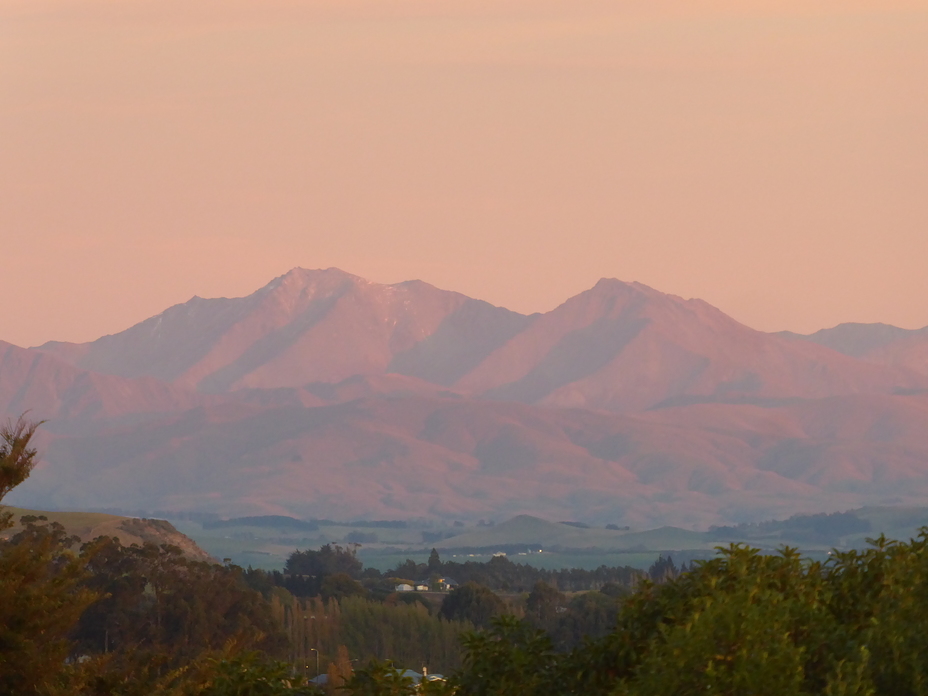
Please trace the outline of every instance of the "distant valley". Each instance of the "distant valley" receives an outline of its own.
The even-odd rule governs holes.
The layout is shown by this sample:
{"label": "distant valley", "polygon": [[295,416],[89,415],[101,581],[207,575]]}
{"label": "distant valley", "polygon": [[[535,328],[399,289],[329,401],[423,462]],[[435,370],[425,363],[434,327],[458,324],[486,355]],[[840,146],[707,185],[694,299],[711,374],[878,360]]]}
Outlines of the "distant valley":
{"label": "distant valley", "polygon": [[919,505],[928,495],[928,330],[908,331],[882,325],[843,325],[808,336],[756,332],[700,300],[684,300],[638,284],[606,279],[547,313],[526,316],[417,281],[382,286],[337,270],[293,270],[243,299],[191,299],[120,333],[85,344],[51,343],[28,349],[0,342],[0,412],[48,420],[40,432],[43,462],[9,501],[23,506],[66,509],[125,508],[342,519],[507,519],[518,514],[640,527],[671,525],[690,529],[878,505]]}

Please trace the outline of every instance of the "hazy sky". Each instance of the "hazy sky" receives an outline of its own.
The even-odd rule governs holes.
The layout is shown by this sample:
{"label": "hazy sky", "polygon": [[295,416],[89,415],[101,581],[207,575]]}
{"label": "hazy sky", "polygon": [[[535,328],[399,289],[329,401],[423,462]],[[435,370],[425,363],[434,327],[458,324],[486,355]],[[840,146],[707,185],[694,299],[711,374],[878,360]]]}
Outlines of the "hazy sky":
{"label": "hazy sky", "polygon": [[524,312],[547,310],[606,276],[641,282],[686,297],[701,297],[756,329],[810,331],[844,321],[883,321],[911,328],[928,325],[928,2],[860,1],[462,0],[0,0],[0,339],[31,346],[49,339],[86,340],[117,331],[192,296],[245,295],[294,266],[337,267],[382,283],[417,278]]}

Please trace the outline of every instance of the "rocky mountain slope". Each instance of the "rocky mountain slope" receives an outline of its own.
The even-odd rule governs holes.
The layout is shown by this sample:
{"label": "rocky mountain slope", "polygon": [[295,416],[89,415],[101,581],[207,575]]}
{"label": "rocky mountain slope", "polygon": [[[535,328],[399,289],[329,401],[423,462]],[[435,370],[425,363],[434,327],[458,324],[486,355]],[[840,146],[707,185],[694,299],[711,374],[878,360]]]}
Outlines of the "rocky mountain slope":
{"label": "rocky mountain slope", "polygon": [[388,285],[375,284],[335,269],[316,271],[294,269],[246,298],[191,299],[118,334],[86,344],[48,343],[38,349],[84,369],[127,377],[149,376],[206,392],[225,392],[242,388],[298,387],[310,382],[336,382],[357,374],[397,373],[420,377],[439,384],[449,384],[531,321],[528,317],[417,281]]}

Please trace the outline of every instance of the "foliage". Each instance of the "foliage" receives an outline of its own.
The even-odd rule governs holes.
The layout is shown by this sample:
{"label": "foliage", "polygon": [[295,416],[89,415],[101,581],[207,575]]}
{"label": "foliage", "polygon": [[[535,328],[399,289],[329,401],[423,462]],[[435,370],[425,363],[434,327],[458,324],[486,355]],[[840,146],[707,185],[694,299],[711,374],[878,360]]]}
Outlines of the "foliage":
{"label": "foliage", "polygon": [[539,628],[550,630],[554,625],[561,611],[566,611],[567,600],[565,595],[543,581],[538,581],[526,599],[526,617]]}
{"label": "foliage", "polygon": [[496,619],[488,631],[471,633],[463,637],[462,642],[465,652],[465,667],[452,678],[450,685],[456,694],[463,696],[485,696],[508,694],[541,695],[557,693],[559,662],[550,640],[544,631],[530,628],[526,623],[512,616],[501,616]]}
{"label": "foliage", "polygon": [[324,580],[330,576],[343,574],[356,581],[362,576],[363,564],[356,556],[356,546],[344,547],[327,543],[318,550],[295,551],[286,561],[283,585],[296,596],[315,596],[320,594]]}
{"label": "foliage", "polygon": [[327,599],[334,598],[339,600],[351,596],[364,597],[367,593],[363,585],[345,573],[339,573],[326,576],[321,584],[320,593],[323,599]]}
{"label": "foliage", "polygon": [[776,555],[763,555],[757,550],[735,544],[721,551],[717,557],[659,585],[648,581],[624,601],[614,631],[565,654],[556,654],[545,636],[507,616],[496,620],[490,631],[465,637],[466,666],[455,678],[461,696],[508,694],[516,687],[525,694],[662,696],[698,694],[789,696],[807,694],[879,694],[928,695],[928,651],[924,650],[923,627],[928,619],[928,529],[907,544],[877,539],[869,550],[836,553],[826,565],[801,559],[795,550],[786,548]]}
{"label": "foliage", "polygon": [[249,653],[228,659],[212,660],[206,683],[202,685],[194,684],[192,689],[187,684],[183,689],[192,695],[201,696],[307,696],[319,693],[315,687],[305,684],[301,677],[294,677],[286,663],[267,663],[258,653]]}
{"label": "foliage", "polygon": [[410,676],[405,676],[389,662],[372,660],[367,666],[356,671],[351,678],[343,685],[342,689],[351,696],[412,696],[417,693],[416,685]]}
{"label": "foliage", "polygon": [[397,665],[418,670],[425,666],[432,672],[447,673],[461,665],[459,638],[462,633],[474,630],[469,622],[447,621],[432,613],[422,603],[380,602],[360,597],[347,597],[339,601],[332,599],[325,601],[320,598],[304,599],[277,597],[272,603],[289,636],[293,651],[292,660],[294,664],[303,665],[310,677],[315,675],[315,650],[319,651],[322,672],[326,671],[326,665],[336,660],[340,645],[344,646],[352,657],[363,663],[373,660],[390,660]]}
{"label": "foliage", "polygon": [[187,662],[204,651],[219,649],[231,639],[244,649],[256,648],[280,654],[287,641],[262,597],[243,583],[241,569],[186,559],[178,548],[167,545],[122,546],[113,538],[101,537],[81,548],[89,575],[84,584],[102,597],[84,612],[73,636],[79,649],[87,653],[113,651],[131,653],[141,659],[153,654],[168,668]]}
{"label": "foliage", "polygon": [[552,570],[539,568],[526,564],[514,563],[505,556],[496,556],[485,562],[468,561],[463,563],[448,561],[442,562],[437,551],[433,549],[427,564],[417,564],[410,560],[398,565],[394,570],[387,571],[386,575],[407,578],[414,581],[426,581],[434,576],[449,577],[460,583],[474,582],[496,591],[529,592],[539,580],[561,591],[583,591],[596,589],[610,582],[627,587],[633,586],[643,575],[640,570],[629,567],[614,567],[602,566],[593,570],[575,568]]}
{"label": "foliage", "polygon": [[[40,424],[27,422],[24,418],[20,418],[15,424],[8,423],[0,429],[0,502],[14,488],[23,482],[30,474],[34,466],[37,453],[36,449],[30,446],[32,438]],[[0,514],[0,530],[11,527],[11,515],[5,512]]]}
{"label": "foliage", "polygon": [[96,594],[82,585],[86,574],[83,560],[76,557],[68,550],[72,541],[58,524],[49,528],[28,524],[26,528],[9,541],[0,543],[0,625],[0,693],[25,695],[41,693],[51,687],[55,677],[71,650],[68,635],[86,607],[95,599]]}
{"label": "foliage", "polygon": [[[28,518],[25,529],[8,541],[0,542],[0,675],[0,693],[28,695],[42,693],[51,688],[71,647],[67,635],[83,611],[96,597],[81,584],[85,576],[84,563],[68,551],[73,539],[67,537],[59,524],[49,528],[35,525],[37,518]],[[0,429],[0,500],[17,485],[26,479],[34,466],[36,451],[29,445],[38,425],[21,420]],[[9,513],[0,516],[0,529],[10,527]]]}
{"label": "foliage", "polygon": [[498,596],[489,589],[474,582],[468,582],[454,589],[446,595],[441,606],[440,615],[448,621],[468,621],[479,627],[484,627],[488,626],[492,618],[502,613],[505,609],[505,604]]}
{"label": "foliage", "polygon": [[357,557],[355,547],[342,547],[338,545],[327,544],[316,550],[296,551],[288,558],[285,569],[286,573],[299,575],[322,576],[343,573],[355,579],[360,577],[363,566],[361,562]]}

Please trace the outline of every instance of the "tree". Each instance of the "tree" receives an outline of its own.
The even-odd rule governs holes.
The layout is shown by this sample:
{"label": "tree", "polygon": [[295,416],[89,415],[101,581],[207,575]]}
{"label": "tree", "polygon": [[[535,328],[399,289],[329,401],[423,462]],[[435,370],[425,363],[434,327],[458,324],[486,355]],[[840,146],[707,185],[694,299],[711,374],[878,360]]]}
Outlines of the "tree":
{"label": "tree", "polygon": [[570,650],[578,648],[586,641],[592,639],[601,639],[612,631],[616,624],[620,605],[616,598],[601,591],[580,592],[569,600],[566,612],[561,615],[552,635],[556,647],[560,650]]}
{"label": "tree", "polygon": [[[85,563],[69,551],[74,540],[66,535],[60,525],[41,526],[39,518],[26,519],[26,528],[8,541],[0,543],[0,681],[0,693],[27,695],[45,693],[59,680],[70,646],[68,635],[84,610],[96,597],[92,592],[80,585],[86,576]],[[21,419],[0,429],[0,500],[28,477],[35,463],[36,450],[29,445],[38,425]],[[11,515],[4,512],[0,518],[0,528],[10,528]]]}
{"label": "tree", "polygon": [[367,593],[364,587],[358,582],[345,573],[339,573],[326,576],[322,584],[320,593],[324,601],[332,598],[340,600],[346,597],[353,596],[364,597]]}
{"label": "tree", "polygon": [[538,581],[526,601],[526,612],[536,627],[551,630],[556,622],[559,609],[564,610],[567,602],[565,595],[543,581]]}
{"label": "tree", "polygon": [[398,563],[395,568],[387,573],[387,576],[406,580],[413,582],[422,578],[427,572],[427,567],[423,564],[416,564],[412,559],[407,559],[402,563]]}
{"label": "tree", "polygon": [[323,582],[328,575],[344,574],[353,579],[360,579],[364,565],[357,557],[355,547],[344,547],[327,543],[318,550],[294,551],[287,560],[285,566],[285,573],[291,577],[286,585],[289,590],[299,596],[314,596],[320,593]]}
{"label": "tree", "polygon": [[140,661],[158,660],[166,668],[174,668],[192,661],[199,655],[220,649],[232,640],[242,650],[260,649],[272,654],[283,654],[286,640],[267,603],[258,592],[248,587],[240,568],[189,560],[174,546],[149,544],[124,547],[114,538],[100,537],[82,548],[89,574],[84,584],[102,597],[85,611],[73,636],[81,651],[88,653],[117,651],[122,662],[130,652]]}
{"label": "tree", "polygon": [[363,668],[357,670],[349,680],[345,682],[341,689],[351,696],[412,696],[418,692],[412,679],[404,675],[389,662],[372,660]]}
{"label": "tree", "polygon": [[442,574],[442,562],[436,549],[432,548],[427,564],[429,575]]}
{"label": "tree", "polygon": [[[35,464],[37,450],[29,445],[40,423],[27,422],[22,416],[15,424],[8,423],[0,429],[0,502],[12,490],[28,478]],[[8,512],[2,512],[0,516],[0,530],[10,528],[12,515]]]}
{"label": "tree", "polygon": [[659,583],[676,578],[680,573],[673,561],[672,557],[668,556],[665,558],[662,554],[649,568],[647,572],[650,579],[655,583]]}
{"label": "tree", "polygon": [[462,639],[465,655],[465,667],[450,679],[450,691],[461,696],[501,696],[515,694],[527,696],[545,696],[563,693],[561,681],[558,676],[559,658],[554,652],[551,641],[543,631],[531,628],[524,622],[510,615],[495,618],[489,630],[466,634]]}
{"label": "tree", "polygon": [[302,676],[292,676],[290,666],[281,662],[268,662],[261,653],[251,652],[233,654],[226,650],[216,654],[208,653],[193,662],[162,679],[152,689],[153,696],[321,696],[322,692],[313,685],[306,683]]}
{"label": "tree", "polygon": [[491,618],[504,612],[505,604],[499,597],[488,588],[473,582],[467,582],[451,591],[444,599],[439,614],[448,621],[468,621],[479,627],[489,626]]}

